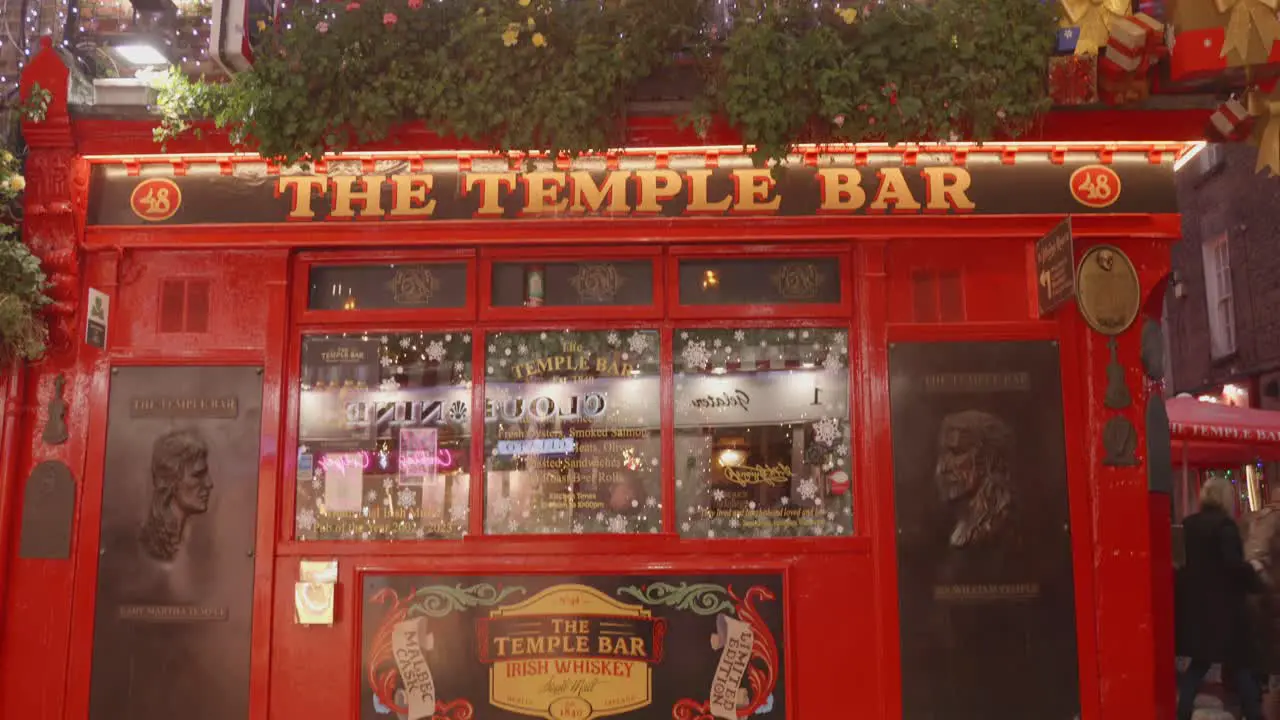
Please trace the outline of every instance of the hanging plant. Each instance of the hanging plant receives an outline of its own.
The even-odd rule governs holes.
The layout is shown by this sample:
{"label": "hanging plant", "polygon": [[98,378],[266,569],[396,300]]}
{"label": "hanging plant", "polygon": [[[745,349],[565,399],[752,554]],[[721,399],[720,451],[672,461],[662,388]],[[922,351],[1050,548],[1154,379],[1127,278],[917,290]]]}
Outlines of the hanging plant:
{"label": "hanging plant", "polygon": [[1038,0],[936,0],[930,3],[911,2],[832,5],[802,1],[740,2],[740,12],[715,73],[708,105],[740,128],[745,142],[757,147],[757,159],[781,159],[798,139],[867,142],[981,140],[1022,134],[1051,105],[1044,83],[1057,20],[1057,6]]}
{"label": "hanging plant", "polygon": [[472,138],[506,150],[576,151],[607,148],[623,140],[620,124],[628,92],[687,44],[697,20],[698,0],[608,0],[599,3],[568,0],[353,0],[346,3],[302,4],[284,13],[272,28],[265,28],[255,52],[255,68],[223,85],[192,81],[171,73],[160,86],[159,108],[163,119],[156,138],[163,141],[190,128],[191,121],[208,118],[263,155],[289,162],[386,138],[396,125],[416,119],[440,135]]}
{"label": "hanging plant", "polygon": [[1020,135],[1050,104],[1044,83],[1059,7],[1043,0],[893,0],[862,5],[834,0],[741,0],[727,36],[706,24],[706,0],[353,0],[295,6],[260,34],[253,70],[220,85],[169,74],[160,87],[160,143],[190,129],[192,122],[207,119],[230,131],[234,142],[286,163],[385,139],[396,125],[417,119],[435,133],[487,142],[498,150],[591,151],[621,145],[625,103],[637,86],[702,37],[706,81],[694,117],[715,113],[729,118],[761,160],[783,158],[793,143],[812,140],[871,141],[978,139]]}
{"label": "hanging plant", "polygon": [[15,208],[21,193],[25,188],[25,178],[20,174],[18,160],[9,151],[0,151],[0,362],[6,363],[14,359],[35,360],[44,355],[49,332],[41,311],[52,302],[46,293],[48,283],[39,261],[20,239]]}

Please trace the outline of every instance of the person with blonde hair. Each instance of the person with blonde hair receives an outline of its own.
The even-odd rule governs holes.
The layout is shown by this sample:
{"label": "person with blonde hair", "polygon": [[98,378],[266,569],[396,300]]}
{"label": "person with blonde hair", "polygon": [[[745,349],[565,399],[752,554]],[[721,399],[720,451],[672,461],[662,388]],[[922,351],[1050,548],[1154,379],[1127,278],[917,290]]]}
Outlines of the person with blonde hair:
{"label": "person with blonde hair", "polygon": [[1191,720],[1195,698],[1210,667],[1216,663],[1230,669],[1231,679],[1239,702],[1243,720],[1263,720],[1260,688],[1253,670],[1257,665],[1252,638],[1247,595],[1263,590],[1262,581],[1255,566],[1246,561],[1240,531],[1233,517],[1236,491],[1230,482],[1220,477],[1212,477],[1203,485],[1200,495],[1200,510],[1183,520],[1186,562],[1179,578],[1177,618],[1180,653],[1190,658],[1190,665],[1179,679],[1177,720]]}

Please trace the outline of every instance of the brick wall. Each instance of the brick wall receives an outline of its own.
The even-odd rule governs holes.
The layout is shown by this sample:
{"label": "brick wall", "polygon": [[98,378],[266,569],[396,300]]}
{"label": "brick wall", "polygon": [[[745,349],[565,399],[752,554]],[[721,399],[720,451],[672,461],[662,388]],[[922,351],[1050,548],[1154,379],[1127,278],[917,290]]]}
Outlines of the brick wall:
{"label": "brick wall", "polygon": [[[1184,292],[1182,298],[1170,297],[1167,330],[1169,334],[1173,369],[1173,392],[1190,392],[1280,367],[1280,180],[1255,173],[1256,148],[1242,144],[1221,145],[1223,163],[1206,172],[1196,158],[1180,170],[1177,177],[1180,208],[1183,214],[1183,240],[1173,247],[1172,266]],[[1211,359],[1202,241],[1224,230],[1228,231],[1235,309],[1237,353],[1216,362]]]}

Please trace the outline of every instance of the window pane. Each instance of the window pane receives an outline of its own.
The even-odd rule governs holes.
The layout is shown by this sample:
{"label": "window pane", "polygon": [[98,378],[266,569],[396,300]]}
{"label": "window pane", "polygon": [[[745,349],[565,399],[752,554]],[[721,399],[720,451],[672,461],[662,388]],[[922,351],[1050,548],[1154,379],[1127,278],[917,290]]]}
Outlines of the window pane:
{"label": "window pane", "polygon": [[649,260],[637,261],[569,263],[496,263],[493,267],[492,302],[495,307],[620,306],[648,306],[653,304],[653,262]]}
{"label": "window pane", "polygon": [[619,533],[658,532],[661,527],[661,459],[659,341],[656,330],[585,332],[516,332],[492,334],[487,341],[485,431],[486,471],[486,533]]}
{"label": "window pane", "polygon": [[300,399],[296,529],[299,539],[354,539],[375,540],[459,537],[467,529],[470,474],[471,337],[469,333],[396,333],[315,336],[303,338]]}
{"label": "window pane", "polygon": [[465,307],[467,295],[467,264],[459,263],[390,265],[319,266],[311,268],[309,310],[360,310],[393,309],[458,308]]}
{"label": "window pane", "polygon": [[829,304],[841,302],[840,264],[837,258],[807,258],[787,261],[771,259],[757,260],[710,259],[681,260],[679,264],[679,282],[680,304],[685,305],[767,304]]}
{"label": "window pane", "polygon": [[678,330],[675,341],[675,454],[679,530],[685,536],[716,538],[784,537],[851,534],[853,528],[849,412],[848,339],[843,329],[807,329],[697,330]]}

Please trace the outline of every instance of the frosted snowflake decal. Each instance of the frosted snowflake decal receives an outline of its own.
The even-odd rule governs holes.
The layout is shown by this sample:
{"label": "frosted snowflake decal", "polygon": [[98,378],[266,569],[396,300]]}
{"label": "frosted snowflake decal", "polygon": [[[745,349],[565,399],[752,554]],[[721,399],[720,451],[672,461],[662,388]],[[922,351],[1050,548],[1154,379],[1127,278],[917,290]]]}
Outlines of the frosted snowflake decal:
{"label": "frosted snowflake decal", "polygon": [[726,494],[722,489],[717,489],[713,491],[713,497],[716,502],[722,502],[725,498]]}
{"label": "frosted snowflake decal", "polygon": [[631,352],[639,354],[645,352],[649,346],[649,338],[645,335],[639,332],[634,332],[628,339],[628,346]]}
{"label": "frosted snowflake decal", "polygon": [[526,355],[528,352],[528,346],[522,343],[518,346],[517,350],[518,354],[522,355]]}
{"label": "frosted snowflake decal", "polygon": [[389,477],[383,479],[382,485],[384,489],[390,489],[393,485],[393,480]]}
{"label": "frosted snowflake decal", "polygon": [[616,347],[620,344],[621,340],[619,334],[615,331],[610,331],[606,337],[606,342],[611,346]]}
{"label": "frosted snowflake decal", "polygon": [[656,496],[651,495],[646,498],[645,503],[646,507],[656,507],[658,504],[658,500]]}
{"label": "frosted snowflake decal", "polygon": [[718,348],[722,347],[722,342],[720,338],[715,338],[713,342],[713,347]]}
{"label": "frosted snowflake decal", "polygon": [[393,363],[392,359],[388,356],[384,355],[379,358],[379,362],[382,367],[388,367]]}
{"label": "frosted snowflake decal", "polygon": [[729,526],[736,529],[740,526],[740,522],[739,518],[735,515],[730,519]]}
{"label": "frosted snowflake decal", "polygon": [[788,497],[784,496],[780,499],[780,503],[785,506],[789,504],[790,500]]}
{"label": "frosted snowflake decal", "polygon": [[496,352],[496,346],[493,344],[489,344],[487,347],[487,352],[492,353]]}
{"label": "frosted snowflake decal", "polygon": [[445,354],[445,349],[443,343],[438,340],[433,340],[427,345],[426,352],[427,358],[433,362],[440,362],[443,358]]}
{"label": "frosted snowflake decal", "polygon": [[843,370],[841,359],[837,353],[833,351],[829,351],[826,356],[822,364],[825,371],[833,373],[837,373]]}
{"label": "frosted snowflake decal", "polygon": [[574,521],[571,527],[572,532],[575,534],[582,534],[585,532],[585,528],[584,524],[580,521]]}
{"label": "frosted snowflake decal", "polygon": [[469,344],[471,341],[471,335],[469,334],[464,334],[463,337],[463,342]]}
{"label": "frosted snowflake decal", "polygon": [[373,503],[377,502],[378,498],[378,494],[376,490],[369,490],[366,495],[367,501]]}
{"label": "frosted snowflake decal", "polygon": [[402,337],[399,341],[399,346],[405,349],[410,348],[411,342],[409,337]]}
{"label": "frosted snowflake decal", "polygon": [[511,509],[511,504],[509,499],[505,498],[499,498],[489,503],[490,513],[496,518],[503,518],[507,516]]}
{"label": "frosted snowflake decal", "polygon": [[465,362],[459,361],[454,363],[454,371],[460,374],[464,373],[466,367]]}
{"label": "frosted snowflake decal", "polygon": [[313,490],[319,491],[322,487],[323,483],[319,477],[313,477],[311,483]]}
{"label": "frosted snowflake decal", "polygon": [[745,339],[745,332],[740,329],[734,332],[733,335],[734,340],[739,343],[743,342]]}
{"label": "frosted snowflake decal", "polygon": [[628,528],[628,518],[622,515],[614,515],[608,519],[607,525],[608,529],[611,533],[626,533]]}
{"label": "frosted snowflake decal", "polygon": [[310,508],[304,508],[298,514],[296,521],[297,530],[300,532],[310,532],[316,527],[317,521],[316,514],[314,510]]}
{"label": "frosted snowflake decal", "polygon": [[507,523],[508,532],[513,533],[517,532],[519,529],[519,522],[513,518]]}
{"label": "frosted snowflake decal", "polygon": [[416,506],[416,495],[410,488],[403,488],[398,491],[396,498],[397,504],[402,508],[410,508]]}
{"label": "frosted snowflake decal", "polygon": [[414,533],[415,537],[420,540],[425,539],[427,534],[426,529],[422,527],[418,527]]}
{"label": "frosted snowflake decal", "polygon": [[836,350],[841,354],[847,354],[847,338],[846,334],[842,332],[838,332],[833,336],[831,344],[832,348]]}
{"label": "frosted snowflake decal", "polygon": [[465,520],[468,515],[468,506],[464,503],[460,503],[454,505],[450,510],[450,518],[454,523],[459,523]]}
{"label": "frosted snowflake decal", "polygon": [[691,530],[691,525],[688,521],[681,523],[681,528],[683,532],[687,533]]}
{"label": "frosted snowflake decal", "polygon": [[815,440],[819,443],[826,445],[834,445],[839,438],[840,434],[840,421],[834,418],[825,418],[814,423]]}
{"label": "frosted snowflake decal", "polygon": [[383,391],[396,391],[399,387],[397,381],[393,379],[389,378],[381,381],[378,388]]}
{"label": "frosted snowflake decal", "polygon": [[711,358],[704,341],[693,341],[686,344],[682,353],[682,357],[686,367],[695,370],[701,370],[705,369]]}
{"label": "frosted snowflake decal", "polygon": [[807,500],[816,497],[818,490],[816,483],[814,482],[812,478],[805,478],[799,485],[797,489],[801,497]]}

